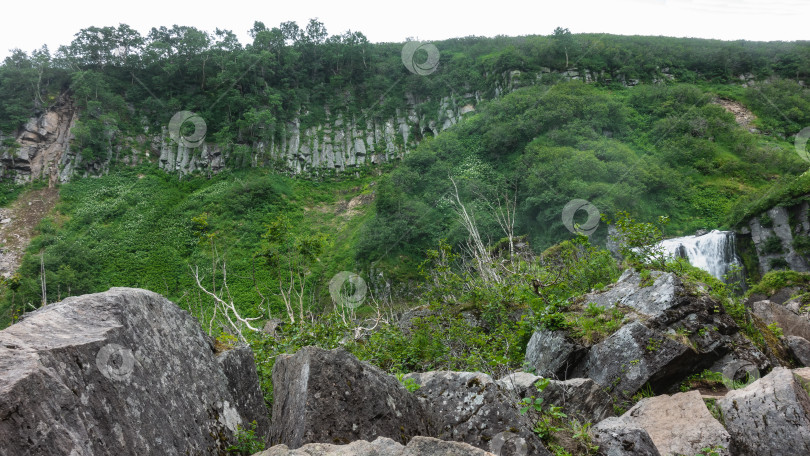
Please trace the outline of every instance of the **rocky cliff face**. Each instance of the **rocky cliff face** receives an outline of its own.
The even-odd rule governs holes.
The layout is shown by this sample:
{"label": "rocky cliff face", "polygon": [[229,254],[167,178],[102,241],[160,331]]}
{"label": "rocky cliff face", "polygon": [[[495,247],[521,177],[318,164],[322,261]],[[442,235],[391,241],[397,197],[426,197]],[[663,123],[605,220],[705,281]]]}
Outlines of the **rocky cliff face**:
{"label": "rocky cliff face", "polygon": [[70,151],[71,130],[78,118],[78,111],[69,97],[63,95],[52,108],[38,117],[31,119],[16,136],[16,144],[9,146],[0,145],[0,178],[13,177],[16,182],[23,183],[33,180],[47,177],[51,185],[58,181],[67,181],[73,172],[73,165],[76,161],[75,153],[72,157]]}
{"label": "rocky cliff face", "polygon": [[363,166],[380,164],[398,159],[417,146],[425,135],[436,135],[459,122],[464,114],[473,112],[475,104],[481,99],[478,92],[441,98],[437,112],[417,114],[423,102],[408,94],[402,107],[389,119],[380,119],[374,116],[373,109],[367,110],[365,117],[345,118],[342,114],[328,115],[324,123],[304,128],[300,116],[281,126],[280,139],[251,145],[249,155],[238,160],[229,152],[214,144],[204,142],[198,147],[189,147],[171,140],[167,129],[158,134],[120,142],[137,142],[148,151],[144,153],[125,145],[119,145],[108,152],[107,159],[97,163],[84,163],[80,153],[71,149],[71,131],[78,118],[78,111],[68,96],[63,96],[53,108],[36,118],[32,118],[14,138],[14,146],[0,146],[0,178],[12,177],[19,184],[46,177],[53,183],[69,181],[75,175],[98,174],[108,168],[113,160],[133,165],[145,160],[155,161],[158,167],[168,172],[184,175],[194,173],[216,173],[228,166],[278,166],[294,174],[308,174],[326,170],[344,171]]}
{"label": "rocky cliff face", "polygon": [[748,273],[764,274],[773,269],[780,269],[787,268],[801,272],[810,272],[810,216],[810,203],[802,201],[788,206],[778,206],[771,208],[759,215],[748,220],[738,231],[738,236],[741,240],[744,261]]}
{"label": "rocky cliff face", "polygon": [[[459,122],[463,114],[475,111],[474,104],[481,99],[479,94],[468,93],[461,96],[450,96],[440,99],[438,111],[421,115],[417,113],[421,104],[413,95],[407,94],[402,108],[397,109],[395,115],[386,119],[375,118],[373,109],[367,110],[364,117],[345,118],[343,114],[330,114],[328,110],[325,122],[315,126],[303,127],[300,116],[282,126],[281,139],[256,144],[252,147],[249,162],[241,165],[257,166],[280,165],[294,174],[311,173],[321,170],[333,170],[342,171],[363,166],[383,163],[398,159],[417,146],[423,136],[430,134],[434,136]],[[174,144],[165,138],[159,142],[160,157],[159,166],[166,171],[186,174],[201,171],[217,172],[225,167],[229,157],[216,145],[204,144],[198,148],[190,148]]]}
{"label": "rocky cliff face", "polygon": [[[158,133],[148,132],[137,138],[117,138],[118,145],[108,151],[106,160],[85,164],[79,151],[71,150],[71,131],[78,117],[78,112],[68,96],[64,95],[56,105],[40,116],[33,118],[14,136],[15,146],[0,146],[0,177],[12,177],[20,184],[46,176],[52,182],[65,182],[77,175],[90,175],[104,172],[112,162],[136,164],[145,160],[154,162],[165,171],[182,175],[194,173],[216,173],[229,166],[273,166],[287,170],[291,174],[314,174],[331,170],[340,172],[399,159],[417,146],[424,136],[434,136],[458,123],[464,115],[475,111],[476,105],[484,99],[501,97],[518,88],[538,84],[546,80],[580,80],[586,82],[616,82],[628,86],[637,85],[639,81],[616,75],[572,68],[562,72],[555,72],[548,68],[542,68],[537,72],[507,71],[498,76],[489,90],[483,92],[448,89],[447,94],[438,100],[420,99],[412,93],[407,93],[392,116],[381,116],[375,106],[364,108],[361,115],[349,117],[325,107],[325,120],[317,125],[303,125],[303,114],[282,125],[272,141],[251,144],[248,154],[239,157],[215,144],[203,142],[199,147],[189,147],[172,140],[166,129]],[[665,68],[657,82],[672,78]],[[129,147],[133,143],[139,143],[138,147]]]}

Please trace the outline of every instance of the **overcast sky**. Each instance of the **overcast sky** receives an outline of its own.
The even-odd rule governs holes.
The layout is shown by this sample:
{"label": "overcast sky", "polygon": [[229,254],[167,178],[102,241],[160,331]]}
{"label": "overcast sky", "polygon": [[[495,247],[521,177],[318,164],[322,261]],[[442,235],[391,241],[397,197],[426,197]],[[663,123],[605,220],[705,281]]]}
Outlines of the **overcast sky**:
{"label": "overcast sky", "polygon": [[0,58],[7,57],[9,49],[20,48],[28,52],[46,43],[53,53],[59,45],[68,44],[78,30],[86,27],[128,24],[145,35],[152,26],[188,25],[212,32],[216,27],[232,30],[244,45],[250,40],[247,31],[257,19],[270,27],[291,19],[303,26],[312,17],[324,23],[330,35],[349,30],[363,32],[372,42],[403,41],[409,36],[426,41],[473,35],[480,36],[550,34],[556,26],[568,27],[573,33],[596,32],[631,35],[656,35],[709,38],[728,40],[809,40],[810,0],[624,0],[446,1],[438,0],[364,1],[264,0],[227,0],[218,2],[166,0],[105,1],[77,0],[70,1],[38,0],[33,3],[14,0],[3,5],[0,15]]}

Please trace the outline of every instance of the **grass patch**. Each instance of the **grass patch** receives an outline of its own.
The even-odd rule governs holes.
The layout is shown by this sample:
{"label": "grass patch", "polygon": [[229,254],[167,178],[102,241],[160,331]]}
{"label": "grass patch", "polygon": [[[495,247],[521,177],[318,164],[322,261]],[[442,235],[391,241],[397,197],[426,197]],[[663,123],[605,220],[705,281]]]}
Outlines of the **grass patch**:
{"label": "grass patch", "polygon": [[775,294],[779,290],[786,287],[793,287],[806,288],[810,282],[810,273],[805,273],[787,270],[780,270],[776,271],[770,271],[763,276],[759,283],[750,288],[747,295],[756,294],[764,294],[768,296]]}

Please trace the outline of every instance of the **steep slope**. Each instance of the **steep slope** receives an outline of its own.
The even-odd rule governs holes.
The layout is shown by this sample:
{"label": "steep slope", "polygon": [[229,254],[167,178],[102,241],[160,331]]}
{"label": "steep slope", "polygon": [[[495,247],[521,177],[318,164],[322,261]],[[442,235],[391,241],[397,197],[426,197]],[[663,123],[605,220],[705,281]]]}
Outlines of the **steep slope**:
{"label": "steep slope", "polygon": [[9,278],[17,271],[24,253],[33,237],[37,234],[36,229],[39,224],[51,211],[58,201],[58,188],[45,188],[27,192],[20,196],[9,208],[0,208],[0,242],[2,246],[0,250],[0,276]]}

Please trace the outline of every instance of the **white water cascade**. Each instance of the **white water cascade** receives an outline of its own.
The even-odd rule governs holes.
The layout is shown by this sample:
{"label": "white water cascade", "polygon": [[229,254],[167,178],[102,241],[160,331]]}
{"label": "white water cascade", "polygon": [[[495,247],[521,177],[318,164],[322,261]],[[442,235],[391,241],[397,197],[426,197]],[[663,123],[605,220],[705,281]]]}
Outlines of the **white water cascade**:
{"label": "white water cascade", "polygon": [[[725,277],[731,272],[733,266],[742,266],[742,262],[736,253],[734,232],[714,230],[706,234],[681,237],[664,240],[660,244],[666,254],[672,256],[686,258],[691,265],[709,272],[712,276],[725,281]],[[740,279],[736,276],[734,282]]]}

